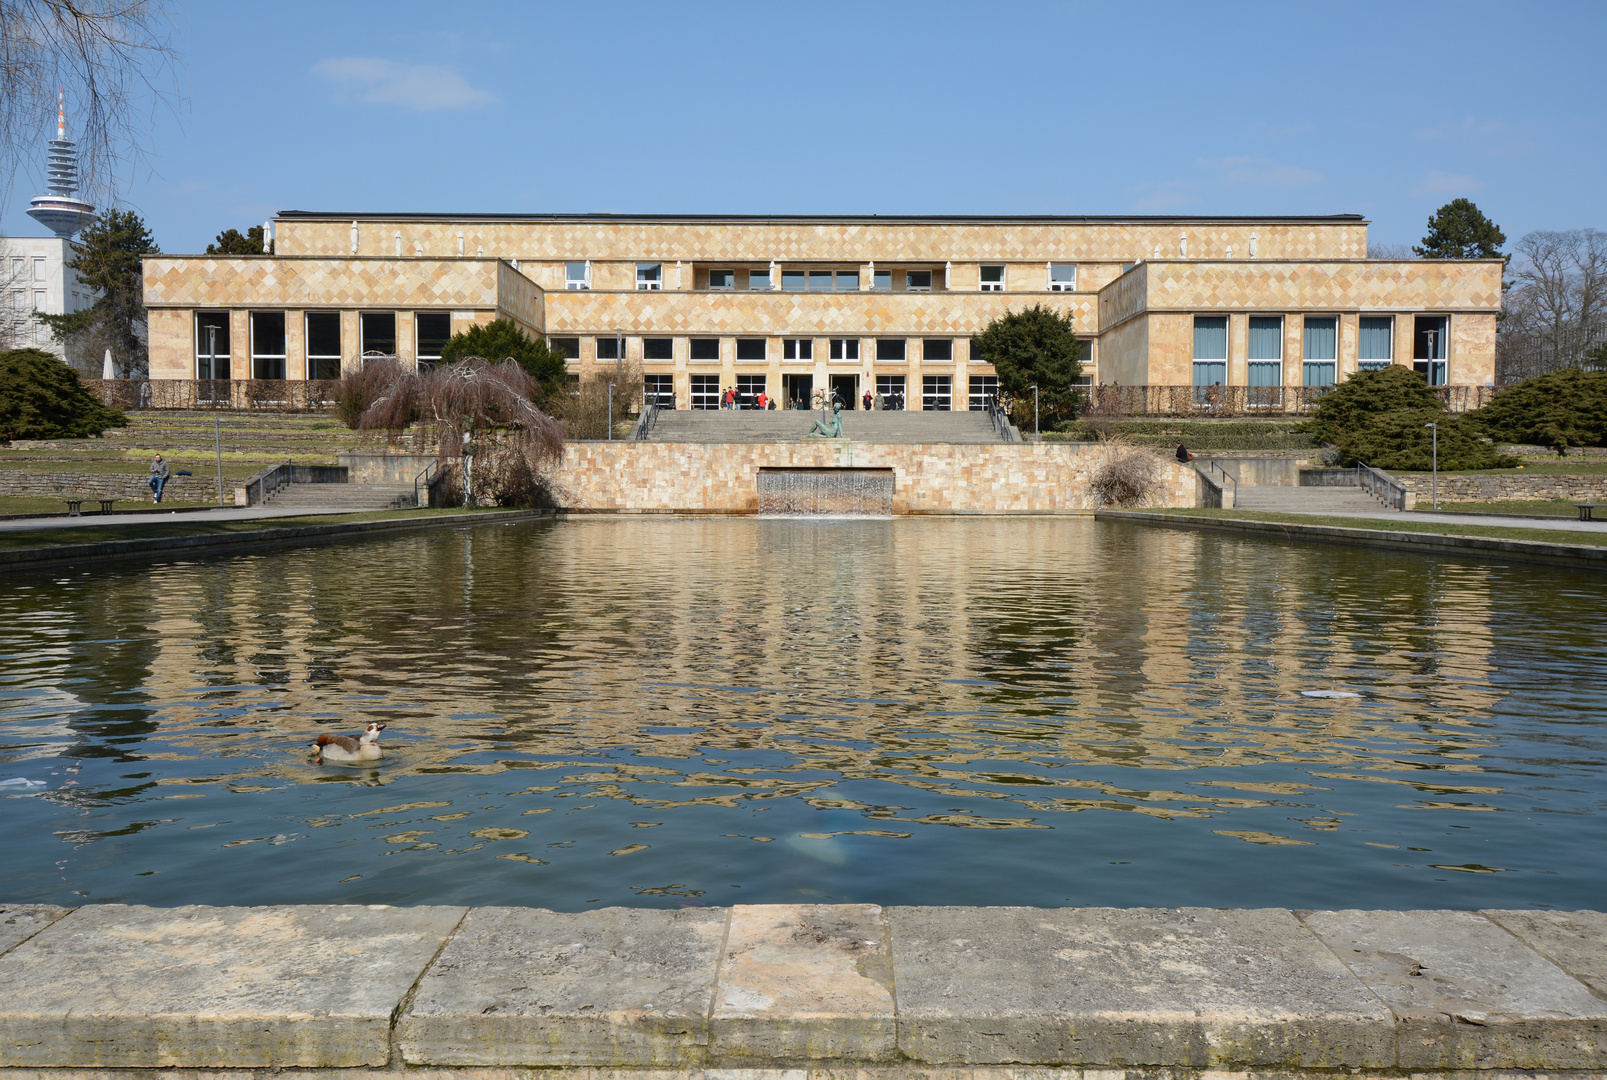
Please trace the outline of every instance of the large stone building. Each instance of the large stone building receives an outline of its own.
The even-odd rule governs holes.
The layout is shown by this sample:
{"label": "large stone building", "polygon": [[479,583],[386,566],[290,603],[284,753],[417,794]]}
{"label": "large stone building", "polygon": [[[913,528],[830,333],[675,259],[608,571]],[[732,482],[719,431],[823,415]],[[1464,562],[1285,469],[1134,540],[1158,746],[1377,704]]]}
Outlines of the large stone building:
{"label": "large stone building", "polygon": [[331,378],[359,363],[364,352],[395,353],[406,363],[430,363],[452,333],[502,316],[563,349],[580,377],[622,358],[639,361],[650,392],[673,396],[678,407],[713,407],[723,386],[795,400],[825,386],[856,402],[865,390],[906,395],[910,407],[966,409],[997,386],[992,367],[971,358],[970,339],[998,315],[1038,303],[1069,312],[1088,345],[1084,368],[1092,383],[1254,386],[1327,386],[1361,368],[1394,363],[1414,367],[1435,385],[1484,385],[1493,381],[1501,261],[1368,260],[1367,222],[1355,214],[1312,217],[988,217],[350,214],[291,211],[274,218],[275,256],[156,256],[144,264],[153,378]]}

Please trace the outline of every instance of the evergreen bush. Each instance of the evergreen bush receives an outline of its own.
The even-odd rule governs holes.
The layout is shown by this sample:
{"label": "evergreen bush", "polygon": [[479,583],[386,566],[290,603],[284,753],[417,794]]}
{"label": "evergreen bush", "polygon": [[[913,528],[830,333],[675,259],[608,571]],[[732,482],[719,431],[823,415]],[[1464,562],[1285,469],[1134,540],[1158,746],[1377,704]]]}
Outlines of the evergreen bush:
{"label": "evergreen bush", "polygon": [[566,373],[565,354],[549,347],[545,341],[531,338],[512,320],[498,319],[488,324],[476,325],[454,335],[442,349],[441,365],[450,365],[472,357],[480,357],[493,365],[509,358],[516,362],[540,387],[538,399],[550,395],[564,386]]}
{"label": "evergreen bush", "polygon": [[0,352],[0,440],[99,437],[106,429],[127,426],[128,420],[122,412],[103,404],[83,386],[75,372],[57,357],[41,350],[30,348]]}
{"label": "evergreen bush", "polygon": [[1468,415],[1469,423],[1499,442],[1548,446],[1563,456],[1569,447],[1607,445],[1607,372],[1585,372],[1575,369],[1565,369],[1528,379],[1495,395],[1491,402]]}
{"label": "evergreen bush", "polygon": [[1427,425],[1437,423],[1437,464],[1441,471],[1457,471],[1515,467],[1521,463],[1516,457],[1500,454],[1495,446],[1481,438],[1479,432],[1464,418],[1449,417],[1442,409],[1400,409],[1376,414],[1346,434],[1338,444],[1342,466],[1363,463],[1384,470],[1429,471],[1433,466],[1435,434]]}

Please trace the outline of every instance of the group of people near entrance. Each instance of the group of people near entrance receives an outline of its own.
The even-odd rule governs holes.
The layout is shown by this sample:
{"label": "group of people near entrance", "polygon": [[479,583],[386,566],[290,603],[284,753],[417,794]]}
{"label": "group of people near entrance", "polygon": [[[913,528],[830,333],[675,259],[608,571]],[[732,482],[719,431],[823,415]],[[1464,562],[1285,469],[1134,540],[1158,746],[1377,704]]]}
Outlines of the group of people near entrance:
{"label": "group of people near entrance", "polygon": [[[776,399],[771,397],[762,389],[755,394],[746,395],[736,387],[727,387],[722,390],[720,398],[720,410],[740,410],[747,408],[762,410],[775,410],[781,407]],[[861,398],[861,406],[866,412],[876,408],[879,396],[881,410],[888,411],[903,411],[907,405],[904,392],[898,391],[876,395],[866,388]],[[786,407],[792,409],[809,409],[809,403],[802,398],[795,398]],[[842,407],[846,403],[833,392],[830,400]]]}
{"label": "group of people near entrance", "polygon": [[[743,408],[742,395],[736,387],[727,387],[722,391],[720,409],[739,410]],[[760,391],[751,397],[752,407],[759,410],[774,410],[778,407],[775,399],[769,397],[764,391]]]}

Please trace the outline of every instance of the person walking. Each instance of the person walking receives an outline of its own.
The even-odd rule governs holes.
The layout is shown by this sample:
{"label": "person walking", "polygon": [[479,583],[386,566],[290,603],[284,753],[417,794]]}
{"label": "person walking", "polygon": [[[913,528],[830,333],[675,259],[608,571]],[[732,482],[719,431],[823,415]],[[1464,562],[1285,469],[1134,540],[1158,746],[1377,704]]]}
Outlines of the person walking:
{"label": "person walking", "polygon": [[872,411],[873,407],[873,396],[871,390],[865,389],[862,400],[864,411]]}
{"label": "person walking", "polygon": [[165,485],[170,475],[169,467],[161,455],[157,454],[150,466],[149,471],[150,475],[148,483],[153,493],[153,503],[160,503]]}

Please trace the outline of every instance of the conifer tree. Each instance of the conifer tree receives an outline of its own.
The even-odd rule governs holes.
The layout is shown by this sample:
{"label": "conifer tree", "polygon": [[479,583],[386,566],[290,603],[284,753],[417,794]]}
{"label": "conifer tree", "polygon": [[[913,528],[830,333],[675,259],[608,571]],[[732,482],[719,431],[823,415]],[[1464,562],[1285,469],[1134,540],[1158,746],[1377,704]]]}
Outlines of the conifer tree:
{"label": "conifer tree", "polygon": [[123,377],[143,377],[148,369],[146,312],[143,300],[143,256],[160,252],[143,220],[133,211],[108,210],[83,231],[74,259],[68,263],[83,283],[99,293],[92,308],[61,315],[41,315],[58,340],[92,353],[110,347],[116,368]]}
{"label": "conifer tree", "polygon": [[1468,199],[1459,198],[1439,208],[1428,222],[1429,231],[1420,245],[1412,249],[1418,256],[1427,259],[1453,259],[1506,258],[1500,250],[1506,239],[1503,232]]}

